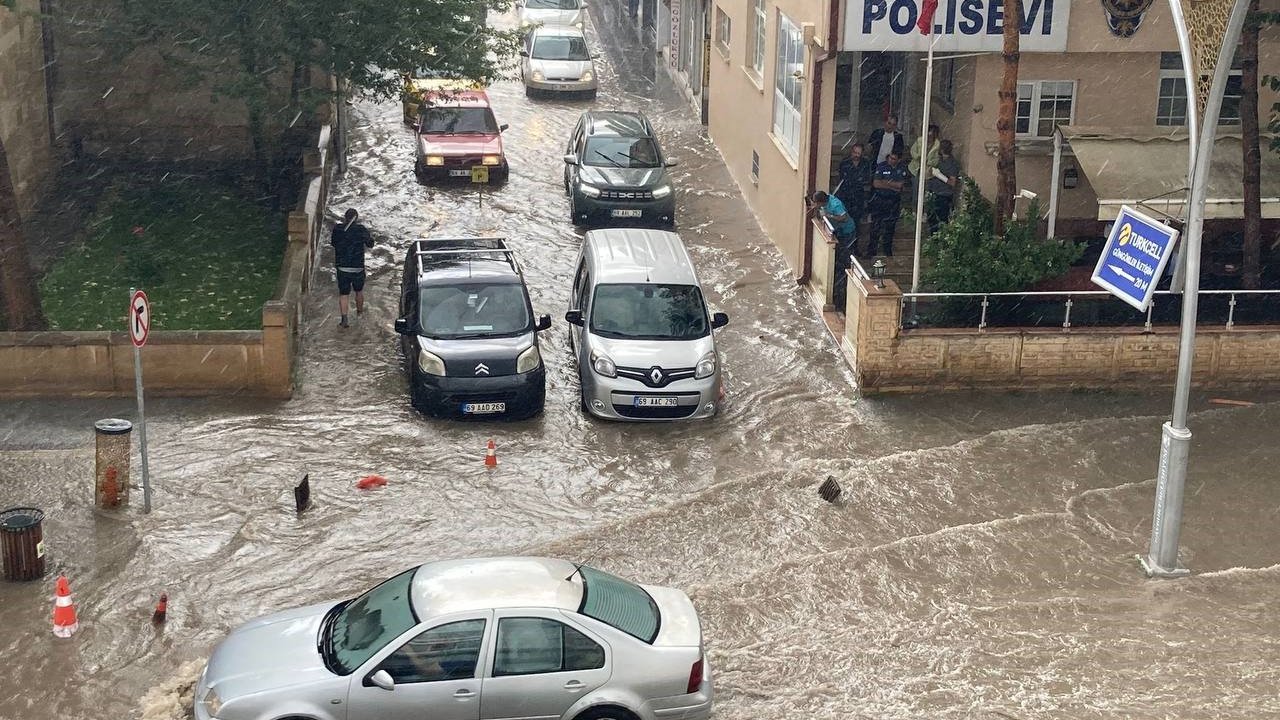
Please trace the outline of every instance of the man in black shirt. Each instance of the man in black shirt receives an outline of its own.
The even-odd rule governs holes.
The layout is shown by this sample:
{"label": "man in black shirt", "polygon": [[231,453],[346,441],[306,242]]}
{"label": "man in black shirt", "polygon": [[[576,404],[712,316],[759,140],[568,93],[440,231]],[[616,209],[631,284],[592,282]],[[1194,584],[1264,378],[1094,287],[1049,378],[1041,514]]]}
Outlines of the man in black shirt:
{"label": "man in black shirt", "polygon": [[339,292],[340,327],[348,327],[349,294],[355,290],[357,316],[363,312],[363,290],[365,278],[364,257],[364,249],[373,247],[373,240],[367,228],[357,221],[359,213],[353,208],[345,212],[345,221],[334,226],[331,241],[334,248],[336,273]]}
{"label": "man in black shirt", "polygon": [[875,255],[878,247],[883,246],[885,256],[893,256],[892,246],[894,233],[901,213],[901,200],[902,192],[909,179],[906,168],[900,161],[900,154],[891,151],[885,162],[878,164],[872,176],[872,193],[868,207],[871,225],[871,235],[868,248],[868,257]]}
{"label": "man in black shirt", "polygon": [[958,187],[961,168],[953,153],[953,143],[945,139],[940,141],[939,159],[935,167],[931,168],[932,177],[928,178],[927,187],[928,192],[926,199],[929,203],[927,218],[929,223],[929,235],[935,234],[941,225],[949,221]]}
{"label": "man in black shirt", "polygon": [[874,164],[864,156],[864,146],[860,143],[856,143],[851,146],[849,155],[840,162],[839,169],[839,180],[838,191],[835,193],[844,205],[848,215],[857,223],[860,232],[863,225],[863,219],[866,213],[866,200]]}

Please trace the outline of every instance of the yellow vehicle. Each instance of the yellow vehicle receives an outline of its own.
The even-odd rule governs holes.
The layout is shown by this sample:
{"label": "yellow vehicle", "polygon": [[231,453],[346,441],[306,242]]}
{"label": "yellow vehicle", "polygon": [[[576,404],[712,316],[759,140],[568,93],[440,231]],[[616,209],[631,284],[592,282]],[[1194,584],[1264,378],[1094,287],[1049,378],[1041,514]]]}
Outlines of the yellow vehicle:
{"label": "yellow vehicle", "polygon": [[440,96],[445,96],[470,90],[482,90],[485,86],[470,80],[438,77],[431,71],[417,71],[404,74],[404,88],[402,94],[403,115],[405,123],[411,125],[416,124],[419,108],[423,99],[428,93]]}

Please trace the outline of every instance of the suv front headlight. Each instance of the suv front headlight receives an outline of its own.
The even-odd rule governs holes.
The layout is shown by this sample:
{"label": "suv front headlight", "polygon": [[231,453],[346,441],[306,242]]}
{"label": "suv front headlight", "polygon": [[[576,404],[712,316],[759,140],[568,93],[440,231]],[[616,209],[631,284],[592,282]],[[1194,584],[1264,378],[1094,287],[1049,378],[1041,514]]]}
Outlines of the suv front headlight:
{"label": "suv front headlight", "polygon": [[655,198],[664,198],[671,194],[673,188],[668,183],[654,188],[651,195]]}
{"label": "suv front headlight", "polygon": [[593,370],[600,375],[611,378],[617,377],[617,373],[615,364],[608,356],[593,350],[591,354],[591,362]]}
{"label": "suv front headlight", "polygon": [[441,358],[423,349],[419,349],[418,364],[421,371],[427,374],[439,376],[443,376],[446,374],[444,364]]}
{"label": "suv front headlight", "polygon": [[211,687],[206,692],[201,701],[210,717],[216,717],[222,706],[222,701],[215,689]]}
{"label": "suv front headlight", "polygon": [[695,378],[700,379],[712,376],[716,372],[717,362],[716,353],[713,351],[704,355],[697,364],[695,370]]}
{"label": "suv front headlight", "polygon": [[531,75],[532,81],[537,82],[542,82],[545,80],[545,76],[543,72],[539,70],[534,70]]}
{"label": "suv front headlight", "polygon": [[594,77],[593,73],[591,69],[587,69],[582,72],[580,77],[580,81],[584,82],[588,82],[592,81]]}
{"label": "suv front headlight", "polygon": [[600,197],[601,193],[600,189],[585,183],[580,183],[579,188],[580,192],[587,197],[596,198]]}
{"label": "suv front headlight", "polygon": [[516,372],[519,374],[530,372],[541,366],[541,360],[538,346],[534,345],[522,352],[517,359]]}

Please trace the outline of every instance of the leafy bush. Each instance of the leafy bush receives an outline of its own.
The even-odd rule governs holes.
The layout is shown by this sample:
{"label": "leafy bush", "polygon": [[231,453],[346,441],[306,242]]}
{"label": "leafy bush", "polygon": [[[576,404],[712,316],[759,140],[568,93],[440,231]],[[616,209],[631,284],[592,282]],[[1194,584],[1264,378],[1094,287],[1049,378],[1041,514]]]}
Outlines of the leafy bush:
{"label": "leafy bush", "polygon": [[1046,241],[1037,237],[1036,230],[1039,214],[1038,205],[1034,200],[1025,218],[1007,221],[1003,238],[995,237],[993,205],[982,194],[971,179],[965,178],[957,207],[950,220],[925,241],[922,253],[931,263],[923,278],[924,283],[940,292],[1013,292],[1025,290],[1041,280],[1063,274],[1084,250],[1083,245],[1058,240]]}

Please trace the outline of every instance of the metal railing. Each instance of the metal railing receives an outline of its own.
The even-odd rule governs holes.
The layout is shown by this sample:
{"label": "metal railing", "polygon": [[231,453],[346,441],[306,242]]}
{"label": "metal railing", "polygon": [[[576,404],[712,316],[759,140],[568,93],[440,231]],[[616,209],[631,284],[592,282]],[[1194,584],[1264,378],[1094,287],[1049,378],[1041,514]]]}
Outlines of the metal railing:
{"label": "metal railing", "polygon": [[[943,306],[951,304],[938,323],[930,323],[935,327],[975,327],[965,320],[974,314],[964,308],[964,300],[980,300],[976,329],[980,332],[987,328],[993,303],[1012,298],[1013,304],[1004,308],[1002,327],[1042,326],[1040,322],[1048,315],[1045,299],[1061,298],[1061,328],[1065,331],[1071,329],[1073,307],[1085,303],[1092,303],[1090,318],[1083,324],[1096,327],[1124,327],[1143,315],[1105,290],[1094,291],[1048,291],[969,293],[904,293],[901,299],[902,307],[900,329],[921,328],[929,318],[918,315],[918,306],[933,303]],[[1198,292],[1202,298],[1200,318],[1218,316],[1225,309],[1225,329],[1237,326],[1237,307],[1245,300],[1257,299],[1257,320],[1247,324],[1280,324],[1280,294],[1280,290],[1203,289]],[[1160,289],[1145,313],[1143,328],[1145,332],[1153,331],[1153,317],[1159,315],[1159,324],[1176,324],[1182,302],[1160,304],[1159,298],[1177,297],[1183,294]],[[1207,301],[1216,298],[1228,298],[1224,306],[1219,308]],[[908,302],[916,310],[908,317]],[[1035,309],[1047,311],[1040,316],[1035,316]],[[1108,320],[1099,321],[1104,313]]]}

